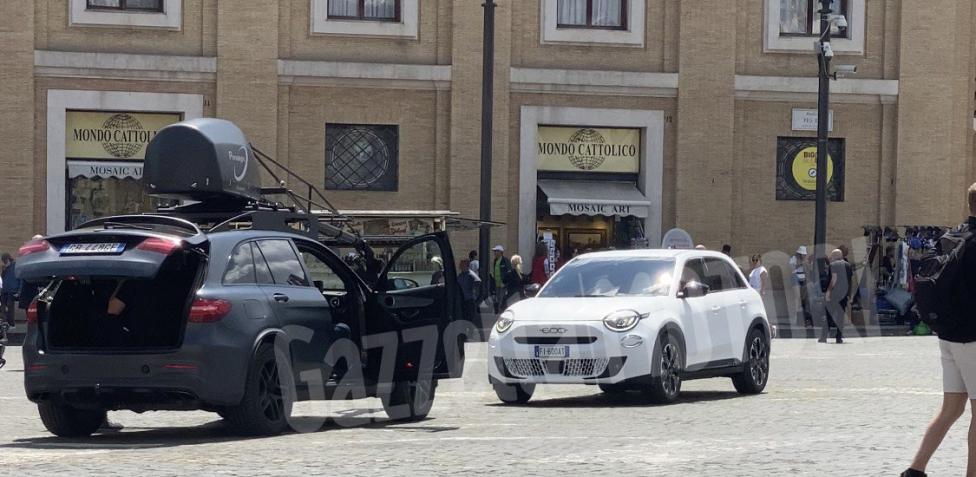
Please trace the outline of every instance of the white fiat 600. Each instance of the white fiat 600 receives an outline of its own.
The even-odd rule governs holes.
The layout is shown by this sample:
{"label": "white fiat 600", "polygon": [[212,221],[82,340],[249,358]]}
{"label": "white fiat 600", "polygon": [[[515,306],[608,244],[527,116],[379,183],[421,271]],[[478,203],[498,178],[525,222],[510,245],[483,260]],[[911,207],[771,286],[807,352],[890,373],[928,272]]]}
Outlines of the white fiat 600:
{"label": "white fiat 600", "polygon": [[643,391],[652,402],[669,403],[678,398],[683,380],[717,377],[731,377],[737,392],[753,395],[762,392],[768,379],[771,330],[760,295],[749,287],[739,268],[723,254],[699,250],[639,250],[591,253],[577,257],[560,269],[540,290],[536,297],[516,303],[501,314],[489,337],[489,378],[499,399],[506,403],[527,403],[537,384],[597,384],[605,394]]}

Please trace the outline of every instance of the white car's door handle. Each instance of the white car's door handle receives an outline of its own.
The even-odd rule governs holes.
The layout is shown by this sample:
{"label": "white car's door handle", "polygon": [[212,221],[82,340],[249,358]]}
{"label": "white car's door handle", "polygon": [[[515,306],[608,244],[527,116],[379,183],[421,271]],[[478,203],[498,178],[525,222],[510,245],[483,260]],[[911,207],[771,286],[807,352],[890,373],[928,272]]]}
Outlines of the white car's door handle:
{"label": "white car's door handle", "polygon": [[717,313],[721,311],[722,309],[722,307],[720,306],[713,306],[712,309],[713,312]]}
{"label": "white car's door handle", "polygon": [[740,301],[740,307],[743,309],[747,308],[747,302],[744,301]]}

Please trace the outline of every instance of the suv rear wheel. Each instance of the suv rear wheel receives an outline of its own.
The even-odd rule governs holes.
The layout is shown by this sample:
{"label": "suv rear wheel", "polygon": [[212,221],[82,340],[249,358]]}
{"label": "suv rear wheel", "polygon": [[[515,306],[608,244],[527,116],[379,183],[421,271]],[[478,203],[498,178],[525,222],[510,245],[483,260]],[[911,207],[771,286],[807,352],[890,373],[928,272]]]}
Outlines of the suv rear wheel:
{"label": "suv rear wheel", "polygon": [[396,382],[390,394],[381,398],[384,409],[391,420],[398,421],[418,421],[427,417],[433,404],[437,382],[431,379],[421,380]]}
{"label": "suv rear wheel", "polygon": [[78,409],[70,406],[48,402],[38,404],[38,409],[42,422],[49,432],[60,437],[73,438],[89,436],[98,430],[106,420],[107,414],[106,410],[92,410]]}
{"label": "suv rear wheel", "polygon": [[252,360],[248,372],[244,396],[240,404],[223,409],[223,415],[237,432],[248,435],[270,435],[279,434],[287,429],[292,404],[284,395],[273,345],[265,344],[259,347]]}

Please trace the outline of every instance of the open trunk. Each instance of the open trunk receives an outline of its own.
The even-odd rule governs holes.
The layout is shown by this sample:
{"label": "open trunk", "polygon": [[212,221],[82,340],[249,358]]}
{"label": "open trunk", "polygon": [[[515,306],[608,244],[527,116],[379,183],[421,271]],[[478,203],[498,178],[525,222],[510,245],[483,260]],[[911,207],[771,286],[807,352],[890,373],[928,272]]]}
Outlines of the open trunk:
{"label": "open trunk", "polygon": [[49,350],[147,350],[170,349],[180,347],[190,304],[199,284],[203,260],[200,254],[180,249],[168,256],[152,278],[82,275],[82,270],[75,276],[56,278],[49,289],[51,298],[50,304],[40,313],[41,323]]}

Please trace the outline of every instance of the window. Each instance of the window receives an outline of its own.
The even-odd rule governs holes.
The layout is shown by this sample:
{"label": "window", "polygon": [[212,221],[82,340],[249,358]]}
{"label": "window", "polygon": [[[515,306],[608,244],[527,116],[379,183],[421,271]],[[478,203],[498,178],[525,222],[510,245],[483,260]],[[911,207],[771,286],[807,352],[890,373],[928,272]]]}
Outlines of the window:
{"label": "window", "polygon": [[163,0],[87,0],[87,9],[111,10],[126,11],[138,11],[163,12]]}
{"label": "window", "polygon": [[419,35],[419,0],[311,0],[311,16],[312,20],[311,31],[312,35],[319,34],[380,38],[417,39]]}
{"label": "window", "polygon": [[340,190],[397,191],[398,182],[398,125],[370,125],[326,124],[326,170],[325,189]]}
{"label": "window", "polygon": [[614,47],[643,47],[645,43],[645,31],[647,2],[643,0],[540,0],[540,13],[542,37],[541,44],[596,45]]}
{"label": "window", "polygon": [[332,19],[353,20],[377,21],[400,22],[400,0],[328,0],[328,18]]}
{"label": "window", "polygon": [[589,258],[582,256],[565,265],[546,285],[538,297],[603,297],[626,296],[662,296],[667,294],[671,287],[674,268],[674,260],[645,258]]}
{"label": "window", "polygon": [[696,282],[706,284],[704,278],[706,276],[704,264],[701,259],[691,259],[685,263],[681,279],[680,286],[683,287],[691,282]]}
{"label": "window", "polygon": [[255,268],[256,281],[258,284],[267,285],[274,284],[274,280],[269,266],[264,256],[256,244],[252,242],[250,245],[252,250],[252,255],[254,260]]}
{"label": "window", "polygon": [[622,0],[558,0],[557,9],[557,28],[564,28],[625,29],[627,25],[626,16],[627,1]]}
{"label": "window", "polygon": [[[811,36],[819,35],[820,29],[819,18],[820,0],[764,0],[764,52],[771,53],[804,54],[815,55],[816,53]],[[831,0],[832,11],[836,14],[840,13],[844,15],[848,23],[848,27],[833,35],[832,47],[835,53],[845,55],[863,55],[865,51],[866,24],[866,0]]]}
{"label": "window", "polygon": [[295,252],[288,240],[263,240],[258,243],[259,247],[270,268],[275,283],[279,285],[304,286],[309,286],[310,284]]}
{"label": "window", "polygon": [[706,269],[705,284],[709,286],[711,292],[744,288],[745,286],[738,274],[731,267],[725,260],[714,258],[706,258],[705,263]]}
{"label": "window", "polygon": [[332,266],[315,254],[305,250],[300,250],[300,255],[312,280],[316,287],[323,291],[346,291],[346,284]]}
{"label": "window", "polygon": [[223,283],[228,285],[245,284],[252,284],[256,283],[254,262],[252,254],[252,247],[250,243],[244,243],[236,246],[232,253],[227,269],[223,277]]}
{"label": "window", "polygon": [[130,29],[158,29],[180,31],[182,27],[182,8],[183,0],[68,0],[69,10],[69,27],[110,27]]}
{"label": "window", "polygon": [[[820,16],[819,12],[822,5],[821,0],[780,0],[780,35],[789,35],[807,36],[820,34]],[[848,0],[831,0],[830,5],[832,14],[842,14],[849,18]],[[830,35],[836,38],[848,38],[848,28],[843,28],[840,32]]]}
{"label": "window", "polygon": [[451,277],[456,276],[444,267],[452,265],[444,263],[442,251],[438,243],[432,240],[427,240],[415,244],[401,251],[390,265],[385,290],[398,290],[430,286],[442,285]]}

